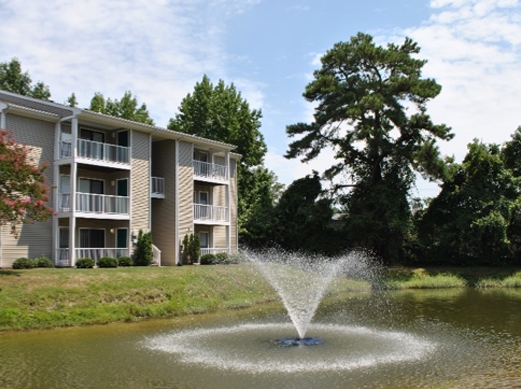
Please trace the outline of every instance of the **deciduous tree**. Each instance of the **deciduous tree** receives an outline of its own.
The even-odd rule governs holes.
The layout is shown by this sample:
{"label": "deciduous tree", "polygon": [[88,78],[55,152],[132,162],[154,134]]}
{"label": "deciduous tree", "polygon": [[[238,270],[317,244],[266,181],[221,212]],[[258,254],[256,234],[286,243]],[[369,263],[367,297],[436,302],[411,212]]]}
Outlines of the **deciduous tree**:
{"label": "deciduous tree", "polygon": [[513,258],[520,249],[517,244],[520,240],[521,211],[519,198],[520,194],[520,178],[514,176],[504,162],[501,148],[496,144],[487,145],[476,140],[468,146],[468,153],[461,164],[451,164],[450,173],[446,179],[438,196],[432,200],[427,210],[419,217],[418,230],[424,261],[442,262],[456,264],[501,264]]}
{"label": "deciduous tree", "polygon": [[45,221],[52,215],[52,209],[45,204],[50,200],[49,189],[45,184],[44,171],[48,165],[36,166],[28,155],[29,149],[24,145],[17,144],[11,133],[0,129],[0,220],[3,225],[11,225],[11,232],[17,237],[19,233],[18,226],[23,223],[32,223],[36,221]]}
{"label": "deciduous tree", "polygon": [[38,98],[44,100],[49,100],[51,94],[48,86],[41,81],[37,82],[34,86],[32,80],[28,72],[22,72],[21,62],[17,58],[13,58],[10,62],[6,62],[0,63],[0,89],[27,96]]}
{"label": "deciduous tree", "polygon": [[138,107],[137,97],[134,97],[130,91],[126,91],[121,100],[111,100],[109,97],[106,101],[102,93],[97,92],[91,100],[90,106],[90,110],[130,120],[150,125],[154,125],[154,121],[150,116],[147,107],[145,103],[143,103]]}
{"label": "deciduous tree", "polygon": [[273,208],[274,194],[280,190],[280,185],[276,181],[276,176],[262,166],[267,149],[263,136],[260,131],[262,114],[260,110],[251,109],[248,103],[237,90],[233,83],[228,86],[221,79],[216,86],[212,84],[209,78],[205,75],[200,83],[196,83],[193,93],[187,95],[182,101],[177,114],[169,121],[168,129],[183,132],[231,144],[237,146],[236,152],[242,155],[238,171],[238,197],[239,229],[242,242],[257,246],[265,243],[266,235],[266,215]]}

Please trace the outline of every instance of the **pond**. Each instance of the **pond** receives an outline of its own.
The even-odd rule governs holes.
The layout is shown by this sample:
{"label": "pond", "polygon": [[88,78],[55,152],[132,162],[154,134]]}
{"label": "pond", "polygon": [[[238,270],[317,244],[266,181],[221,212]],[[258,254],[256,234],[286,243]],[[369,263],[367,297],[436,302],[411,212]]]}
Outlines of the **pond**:
{"label": "pond", "polygon": [[27,388],[153,388],[183,389],[227,388],[454,388],[493,388],[521,386],[521,290],[498,290],[453,289],[449,290],[410,290],[398,292],[382,292],[350,293],[328,297],[322,302],[308,331],[310,336],[319,336],[325,343],[314,346],[284,347],[278,339],[296,334],[281,304],[273,303],[242,310],[228,311],[178,318],[87,327],[0,334],[0,387],[8,389]]}

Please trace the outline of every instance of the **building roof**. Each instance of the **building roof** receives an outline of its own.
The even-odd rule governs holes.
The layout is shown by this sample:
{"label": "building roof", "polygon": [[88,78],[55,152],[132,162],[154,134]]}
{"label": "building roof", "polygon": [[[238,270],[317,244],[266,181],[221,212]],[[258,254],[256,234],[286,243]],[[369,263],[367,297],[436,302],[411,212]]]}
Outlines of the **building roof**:
{"label": "building roof", "polygon": [[[116,126],[123,126],[126,128],[142,132],[151,133],[157,136],[167,139],[172,139],[183,140],[230,151],[237,147],[234,145],[201,137],[194,135],[171,130],[161,127],[137,122],[130,120],[85,109],[70,107],[50,101],[46,101],[1,90],[0,91],[0,103],[4,103],[8,111],[12,111],[21,115],[35,117],[51,121],[57,122],[61,120],[70,120],[74,117],[95,123]],[[239,154],[232,153],[237,157]]]}

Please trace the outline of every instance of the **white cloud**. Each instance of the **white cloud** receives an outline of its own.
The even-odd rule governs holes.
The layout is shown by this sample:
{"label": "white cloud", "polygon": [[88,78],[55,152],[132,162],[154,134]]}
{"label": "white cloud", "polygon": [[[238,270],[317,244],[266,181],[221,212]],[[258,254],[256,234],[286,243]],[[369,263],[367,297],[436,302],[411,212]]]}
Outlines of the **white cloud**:
{"label": "white cloud", "polygon": [[521,31],[519,2],[511,0],[434,0],[430,2],[435,12],[428,21],[417,27],[402,31],[403,35],[409,36],[419,43],[422,49],[420,57],[430,60],[424,68],[424,75],[435,78],[443,87],[441,94],[429,104],[429,112],[436,122],[443,122],[452,127],[456,136],[454,140],[441,144],[442,151],[448,154],[455,154],[460,160],[467,153],[466,145],[475,137],[487,143],[502,143],[507,140],[521,122],[519,103],[521,99],[521,69],[518,65],[521,59]]}
{"label": "white cloud", "polygon": [[[126,90],[130,90],[148,105],[149,109],[159,125],[166,125],[169,118],[173,116],[182,98],[193,89],[194,84],[206,73],[213,79],[223,77],[226,73],[226,56],[222,41],[226,19],[243,12],[259,0],[214,0],[210,1],[196,0],[159,1],[137,0],[77,0],[73,2],[64,0],[0,0],[0,17],[2,21],[2,44],[0,48],[0,60],[8,60],[17,56],[22,62],[23,69],[28,70],[34,81],[43,80],[51,89],[53,99],[61,103],[74,91],[82,107],[88,106],[94,93],[98,91],[111,98],[120,98]],[[262,103],[262,95],[255,96],[254,86],[250,84],[246,93]]]}

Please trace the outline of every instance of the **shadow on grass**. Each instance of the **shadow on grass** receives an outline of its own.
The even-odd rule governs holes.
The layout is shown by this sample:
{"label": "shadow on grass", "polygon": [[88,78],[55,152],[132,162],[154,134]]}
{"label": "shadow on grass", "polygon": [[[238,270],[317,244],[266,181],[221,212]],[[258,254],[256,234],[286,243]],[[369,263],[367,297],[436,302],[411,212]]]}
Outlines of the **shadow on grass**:
{"label": "shadow on grass", "polygon": [[15,276],[20,277],[21,275],[18,271],[6,270],[4,270],[0,269],[0,276]]}

